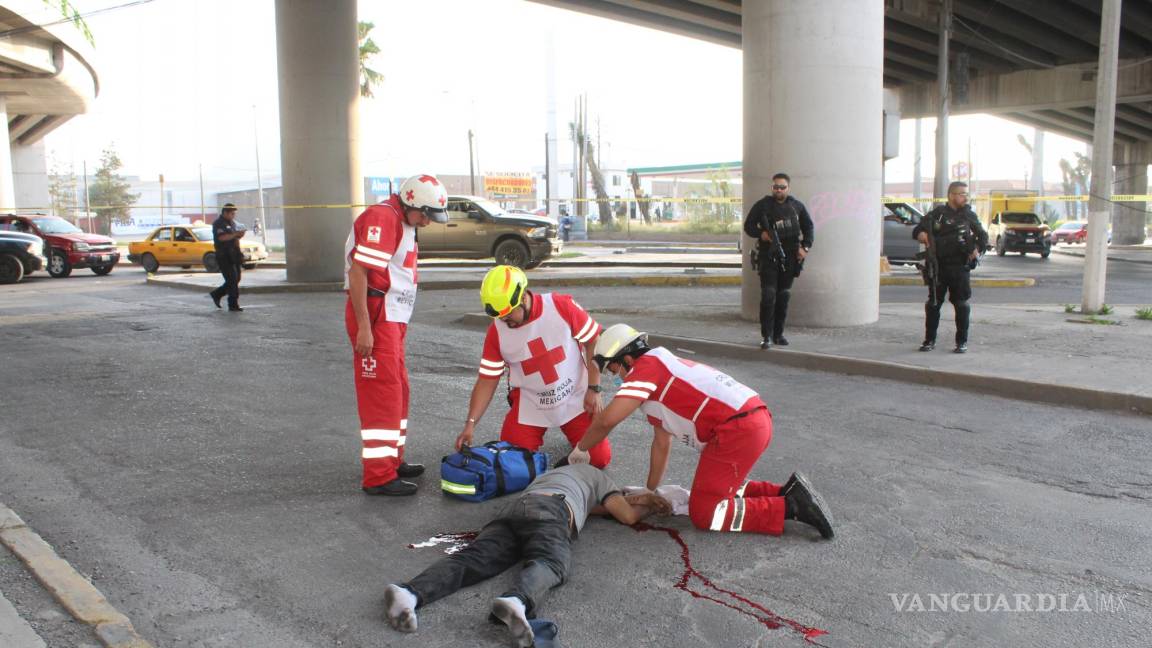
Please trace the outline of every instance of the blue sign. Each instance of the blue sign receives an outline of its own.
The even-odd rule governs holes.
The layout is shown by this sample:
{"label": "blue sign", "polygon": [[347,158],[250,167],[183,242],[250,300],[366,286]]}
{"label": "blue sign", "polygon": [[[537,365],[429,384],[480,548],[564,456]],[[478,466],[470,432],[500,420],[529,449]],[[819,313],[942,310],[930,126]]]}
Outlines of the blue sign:
{"label": "blue sign", "polygon": [[406,178],[403,177],[366,177],[369,184],[369,192],[375,195],[387,196],[394,192],[398,191],[400,186]]}

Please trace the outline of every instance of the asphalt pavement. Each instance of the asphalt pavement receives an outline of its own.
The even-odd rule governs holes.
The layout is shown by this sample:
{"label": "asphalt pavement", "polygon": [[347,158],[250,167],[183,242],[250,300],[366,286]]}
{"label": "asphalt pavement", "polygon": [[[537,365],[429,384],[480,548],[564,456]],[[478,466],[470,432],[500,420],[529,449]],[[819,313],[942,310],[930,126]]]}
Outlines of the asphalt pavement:
{"label": "asphalt pavement", "polygon": [[[804,469],[835,508],[838,538],[829,543],[791,522],[782,538],[696,532],[684,517],[657,521],[683,535],[684,549],[666,531],[640,531],[592,520],[577,544],[571,579],[541,606],[569,646],[802,646],[806,628],[824,630],[809,641],[828,646],[1133,646],[1145,642],[1152,592],[1148,417],[1122,410],[1152,396],[1152,323],[1133,317],[1138,301],[1118,305],[1111,324],[1088,324],[1057,302],[996,304],[985,296],[1005,291],[1024,296],[1044,286],[976,289],[971,353],[917,353],[923,311],[916,303],[882,302],[878,324],[847,329],[789,328],[790,348],[759,351],[755,324],[739,320],[739,285],[701,279],[734,275],[731,269],[650,267],[535,270],[529,281],[573,293],[604,325],[625,320],[696,360],[717,365],[762,393],[774,414],[774,440],[752,477],[783,481],[792,469]],[[505,637],[484,619],[489,599],[503,590],[504,578],[466,590],[423,610],[416,636],[394,634],[380,618],[383,584],[412,575],[439,556],[437,547],[409,548],[437,534],[478,529],[500,503],[466,504],[441,497],[431,473],[414,499],[383,501],[360,494],[354,395],[340,293],[249,293],[239,315],[215,310],[197,282],[216,280],[202,273],[176,290],[123,268],[108,276],[26,282],[0,292],[0,330],[5,334],[0,438],[0,500],[131,621],[139,635],[156,646],[496,646]],[[451,283],[478,279],[476,268],[421,269],[422,288],[407,345],[413,392],[408,457],[433,467],[460,430],[486,321],[476,315],[476,289]],[[110,645],[64,612],[10,555],[0,562],[0,589],[20,618],[50,646]],[[643,481],[651,432],[636,418],[615,431],[612,476],[625,485]],[[696,455],[684,449],[674,452],[668,482],[689,484]],[[1054,403],[1043,392],[1061,390],[1078,398],[1108,393],[1122,397],[1087,407]],[[1015,611],[961,608],[976,595],[1005,596]],[[1009,378],[1036,392],[1003,397],[980,384]],[[494,439],[504,407],[495,402],[478,431]],[[1012,257],[987,261],[985,273],[1016,276]],[[268,269],[245,274],[245,285],[284,283]],[[1064,594],[1064,604],[1046,612],[1020,610],[1020,600],[1037,607]],[[559,434],[549,433],[546,449],[558,456],[565,451]],[[914,599],[931,609],[934,594],[946,611],[916,611]],[[695,569],[680,588],[686,555]],[[619,286],[621,275],[653,279]]]}

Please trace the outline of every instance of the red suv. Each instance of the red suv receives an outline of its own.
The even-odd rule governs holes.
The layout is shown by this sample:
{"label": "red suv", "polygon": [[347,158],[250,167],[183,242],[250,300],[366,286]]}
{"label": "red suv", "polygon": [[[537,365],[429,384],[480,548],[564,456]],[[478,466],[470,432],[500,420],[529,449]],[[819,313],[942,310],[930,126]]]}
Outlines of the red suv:
{"label": "red suv", "polygon": [[45,240],[47,249],[48,271],[53,278],[68,277],[74,268],[89,268],[97,275],[107,275],[119,260],[120,254],[114,240],[106,236],[87,233],[66,220],[57,216],[41,215],[8,215],[0,215],[0,224],[8,225],[7,229],[24,232],[38,236]]}

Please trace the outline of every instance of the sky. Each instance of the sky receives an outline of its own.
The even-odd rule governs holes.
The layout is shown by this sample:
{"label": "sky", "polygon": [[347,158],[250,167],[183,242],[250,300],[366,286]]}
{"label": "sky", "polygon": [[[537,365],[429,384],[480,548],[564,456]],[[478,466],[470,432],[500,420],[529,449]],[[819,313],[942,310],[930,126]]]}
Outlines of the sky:
{"label": "sky", "polygon": [[[385,76],[373,99],[361,99],[361,161],[365,176],[401,176],[419,172],[465,175],[468,171],[468,129],[474,130],[481,172],[522,172],[543,166],[547,127],[549,42],[554,43],[554,67],[561,164],[572,159],[566,132],[577,95],[587,93],[590,134],[600,140],[605,167],[623,168],[740,160],[742,153],[741,51],[734,49],[519,0],[433,0],[380,2],[366,0],[359,3],[359,18],[376,24],[371,35],[382,51],[370,65]],[[255,184],[258,151],[263,178],[277,177],[280,167],[274,0],[158,0],[122,7],[129,0],[70,0],[83,13],[96,40],[95,62],[102,88],[89,114],[77,117],[45,138],[51,166],[94,169],[103,149],[114,146],[124,164],[122,173],[152,180],[163,172],[167,181],[195,180],[200,170],[208,180]],[[950,136],[951,161],[966,159],[970,143],[977,178],[1021,179],[1032,170],[1029,155],[1016,141],[1017,133],[1032,139],[1033,128],[986,116],[953,117]],[[902,121],[901,156],[886,164],[889,182],[909,182],[913,175],[914,121]],[[1060,179],[1058,160],[1086,150],[1084,144],[1050,133],[1046,137],[1045,177],[1049,182]],[[923,120],[922,173],[930,177],[933,167],[934,120]]]}

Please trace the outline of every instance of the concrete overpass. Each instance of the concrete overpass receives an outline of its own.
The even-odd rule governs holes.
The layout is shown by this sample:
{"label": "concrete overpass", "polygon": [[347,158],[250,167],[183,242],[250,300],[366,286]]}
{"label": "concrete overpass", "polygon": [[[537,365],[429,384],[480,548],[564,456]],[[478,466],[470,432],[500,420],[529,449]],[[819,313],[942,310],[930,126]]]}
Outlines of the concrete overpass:
{"label": "concrete overpass", "polygon": [[[817,223],[816,243],[797,288],[790,321],[812,325],[845,326],[872,323],[878,318],[880,223],[876,216],[881,191],[882,123],[885,87],[897,91],[913,111],[918,97],[931,97],[936,78],[938,1],[930,0],[760,0],[746,3],[735,0],[531,0],[542,4],[606,17],[743,49],[744,191],[748,199],[768,194],[773,172],[784,170],[792,176],[794,193],[805,200]],[[355,0],[276,0],[285,202],[301,204],[355,204],[361,200],[357,157]],[[967,110],[981,111],[980,102],[1005,101],[1005,113],[1046,127],[1090,118],[1081,85],[1030,103],[1019,73],[1042,75],[1035,83],[1047,87],[1060,75],[1092,76],[1098,48],[1101,3],[1090,0],[955,0],[956,31],[949,58],[968,88]],[[343,274],[342,243],[353,213],[296,209],[286,225],[290,281],[332,281]],[[1152,6],[1130,0],[1124,7],[1120,45],[1124,74],[1133,80],[1117,129],[1138,154],[1148,135],[1149,58],[1152,54]],[[759,299],[756,279],[747,269],[742,300],[745,318],[755,319]],[[1004,98],[1004,87],[1018,92],[1016,100]]]}
{"label": "concrete overpass", "polygon": [[[0,129],[0,209],[9,211],[21,205],[46,205],[48,199],[42,138],[77,115],[84,114],[99,92],[99,80],[93,64],[93,51],[80,26],[70,22],[41,26],[47,12],[56,8],[39,0],[5,0],[0,8]],[[14,175],[26,181],[14,182]]]}

